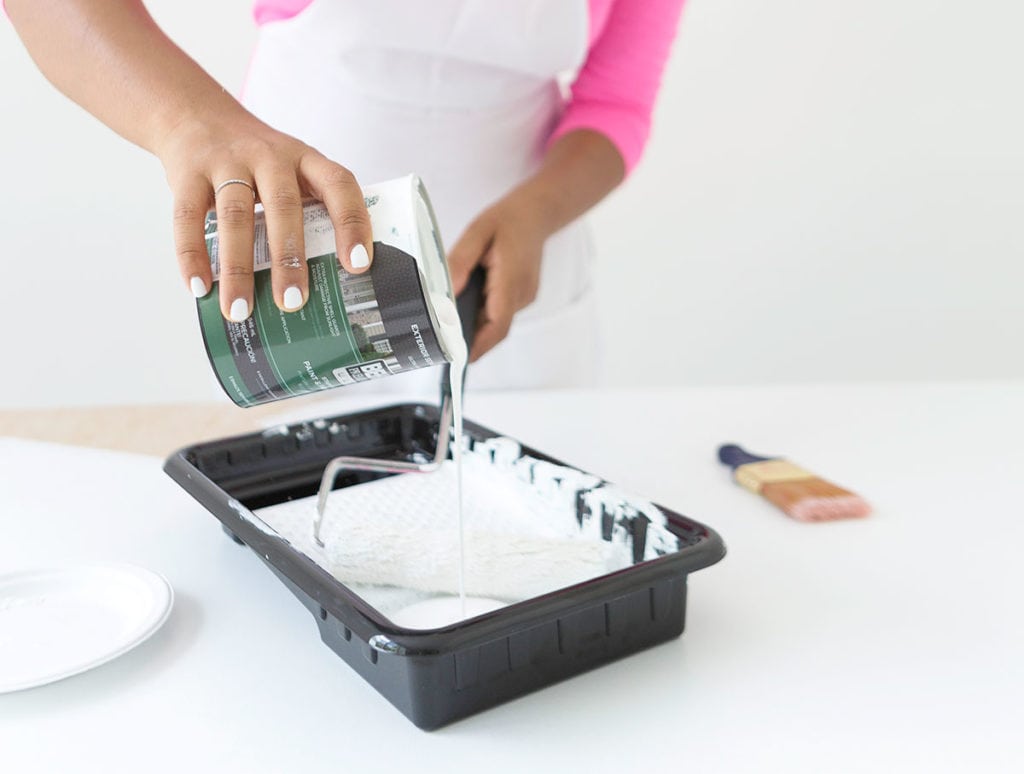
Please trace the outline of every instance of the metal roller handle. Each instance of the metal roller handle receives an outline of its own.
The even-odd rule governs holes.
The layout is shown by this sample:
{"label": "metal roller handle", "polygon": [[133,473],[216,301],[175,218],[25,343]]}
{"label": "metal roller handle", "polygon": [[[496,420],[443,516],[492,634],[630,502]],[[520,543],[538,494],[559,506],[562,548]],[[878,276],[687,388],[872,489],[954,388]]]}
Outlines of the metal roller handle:
{"label": "metal roller handle", "polygon": [[[452,399],[450,375],[451,366],[447,362],[442,370],[441,379],[440,421],[437,445],[432,462],[418,463],[371,458],[344,456],[333,458],[326,466],[322,476],[317,499],[317,513],[313,527],[313,533],[316,544],[325,548],[321,533],[328,498],[339,472],[354,470],[387,473],[429,473],[438,470],[448,454],[448,449],[451,438],[452,412]],[[482,303],[486,277],[486,271],[478,265],[457,300],[463,335],[468,345],[472,344]]]}
{"label": "metal roller handle", "polygon": [[350,470],[390,473],[429,473],[438,470],[447,456],[451,435],[452,413],[452,401],[450,392],[444,391],[442,400],[437,444],[432,461],[425,463],[419,463],[363,457],[341,456],[332,459],[325,468],[322,476],[317,499],[317,513],[313,527],[313,535],[316,543],[321,547],[326,546],[321,537],[321,532],[328,498],[333,488],[337,476],[343,471]]}

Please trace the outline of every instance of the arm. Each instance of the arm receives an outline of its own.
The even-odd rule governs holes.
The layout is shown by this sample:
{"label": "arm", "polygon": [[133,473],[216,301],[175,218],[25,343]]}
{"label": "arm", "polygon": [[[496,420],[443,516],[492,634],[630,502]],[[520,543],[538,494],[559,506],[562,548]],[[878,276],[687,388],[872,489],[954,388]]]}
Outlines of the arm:
{"label": "arm", "polygon": [[678,28],[684,0],[610,0],[611,6],[608,16],[589,52],[586,61],[571,88],[571,99],[551,138],[552,142],[564,135],[582,128],[589,128],[602,133],[611,140],[622,157],[628,174],[638,163],[650,134],[652,114],[665,65]]}
{"label": "arm", "polygon": [[475,360],[506,336],[515,313],[533,301],[537,292],[543,247],[548,237],[590,209],[614,189],[637,163],[650,133],[651,116],[661,77],[676,30],[683,0],[611,0],[612,7],[572,88],[572,97],[551,138],[541,168],[473,221],[448,254],[456,292],[464,286],[473,268],[479,263],[487,269],[484,309],[471,354]]}
{"label": "arm", "polygon": [[480,324],[472,346],[471,359],[476,360],[507,336],[514,314],[531,303],[537,295],[543,246],[547,238],[589,210],[622,181],[625,172],[622,159],[614,145],[600,133],[583,129],[564,135],[551,145],[539,170],[474,220],[449,252],[448,258],[456,293],[461,291],[477,263],[488,269]]}
{"label": "arm", "polygon": [[39,69],[58,89],[126,139],[157,155],[163,164],[174,195],[174,230],[177,255],[183,278],[196,295],[205,295],[213,284],[203,234],[205,212],[215,204],[223,252],[220,288],[223,315],[237,318],[244,300],[244,320],[253,308],[253,192],[241,185],[228,185],[214,198],[214,185],[232,178],[252,181],[266,209],[273,265],[273,290],[279,307],[291,311],[302,306],[308,295],[300,200],[307,194],[325,201],[336,227],[338,254],[349,271],[365,271],[372,246],[369,220],[358,185],[349,171],[296,140],[273,130],[250,114],[158,28],[140,0],[6,0],[7,12]]}

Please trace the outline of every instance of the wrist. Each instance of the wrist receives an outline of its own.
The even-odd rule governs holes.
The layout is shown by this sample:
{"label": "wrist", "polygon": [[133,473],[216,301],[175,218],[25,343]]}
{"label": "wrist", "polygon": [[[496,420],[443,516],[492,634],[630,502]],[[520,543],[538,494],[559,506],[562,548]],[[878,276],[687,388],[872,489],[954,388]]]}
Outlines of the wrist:
{"label": "wrist", "polygon": [[548,150],[539,170],[514,190],[514,197],[525,199],[545,234],[550,235],[566,226],[589,210],[622,181],[624,173],[621,156],[611,141],[598,132],[583,129],[572,131],[556,140]]}
{"label": "wrist", "polygon": [[506,196],[506,201],[516,215],[517,219],[545,240],[566,225],[573,218],[565,218],[563,211],[564,205],[557,191],[543,181],[536,178],[531,178],[515,188]]}
{"label": "wrist", "polygon": [[147,148],[163,161],[175,153],[182,144],[202,147],[203,139],[217,134],[242,132],[250,128],[244,125],[256,119],[225,91],[221,90],[221,94],[205,100],[194,100],[187,104],[179,105],[155,117],[149,133]]}

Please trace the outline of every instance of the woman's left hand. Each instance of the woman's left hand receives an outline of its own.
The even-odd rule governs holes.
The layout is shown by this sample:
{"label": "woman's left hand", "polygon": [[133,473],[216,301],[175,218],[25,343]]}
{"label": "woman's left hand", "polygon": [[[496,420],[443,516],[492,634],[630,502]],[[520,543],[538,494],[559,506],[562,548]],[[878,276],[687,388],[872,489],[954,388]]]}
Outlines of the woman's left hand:
{"label": "woman's left hand", "polygon": [[514,315],[533,301],[537,295],[544,242],[550,234],[536,198],[514,191],[476,217],[447,254],[455,293],[461,292],[474,268],[479,264],[486,269],[484,300],[475,337],[472,343],[470,359],[476,360],[504,339],[508,332]]}

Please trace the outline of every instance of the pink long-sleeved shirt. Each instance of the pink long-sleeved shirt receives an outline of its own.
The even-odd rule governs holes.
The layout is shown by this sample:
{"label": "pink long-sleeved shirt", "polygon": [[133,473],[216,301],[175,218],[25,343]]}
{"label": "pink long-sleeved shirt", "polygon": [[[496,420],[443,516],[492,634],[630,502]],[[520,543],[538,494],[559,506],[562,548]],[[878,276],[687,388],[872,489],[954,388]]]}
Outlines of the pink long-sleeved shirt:
{"label": "pink long-sleeved shirt", "polygon": [[[589,45],[586,59],[571,89],[571,98],[549,142],[573,130],[586,128],[600,132],[610,139],[623,158],[628,173],[640,159],[650,133],[652,112],[666,61],[677,30],[679,17],[684,0],[589,0]],[[254,16],[258,24],[291,18],[303,10],[313,0],[255,0]]]}

